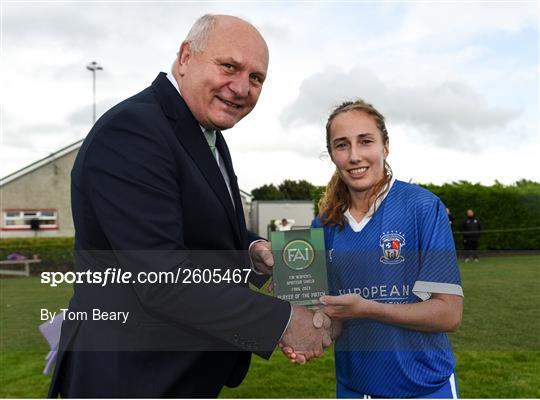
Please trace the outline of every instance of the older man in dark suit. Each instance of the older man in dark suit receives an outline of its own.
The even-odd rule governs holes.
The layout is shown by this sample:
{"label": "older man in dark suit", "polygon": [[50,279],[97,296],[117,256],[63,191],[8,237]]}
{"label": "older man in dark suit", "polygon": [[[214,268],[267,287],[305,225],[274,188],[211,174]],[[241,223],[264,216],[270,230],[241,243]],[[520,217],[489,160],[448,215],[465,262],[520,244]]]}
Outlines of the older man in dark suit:
{"label": "older man in dark suit", "polygon": [[[235,17],[205,15],[198,20],[181,46],[170,74],[160,73],[150,87],[114,107],[98,120],[81,147],[72,172],[72,205],[76,234],[76,267],[78,271],[104,272],[114,264],[138,277],[140,273],[189,270],[196,266],[194,252],[199,250],[203,258],[213,256],[221,265],[221,272],[241,266],[243,252],[250,254],[256,270],[266,279],[273,263],[268,244],[246,230],[239,190],[230,155],[221,131],[231,128],[255,107],[267,74],[268,50],[264,39],[252,25]],[[216,397],[224,385],[233,386],[240,384],[247,371],[252,353],[268,358],[278,342],[295,349],[305,349],[307,358],[320,354],[328,341],[328,328],[314,328],[312,311],[249,290],[246,283],[189,284],[185,282],[149,285],[135,280],[105,285],[77,283],[69,309],[74,312],[130,312],[127,321],[77,319],[63,321],[60,352],[49,395],[67,397]]]}

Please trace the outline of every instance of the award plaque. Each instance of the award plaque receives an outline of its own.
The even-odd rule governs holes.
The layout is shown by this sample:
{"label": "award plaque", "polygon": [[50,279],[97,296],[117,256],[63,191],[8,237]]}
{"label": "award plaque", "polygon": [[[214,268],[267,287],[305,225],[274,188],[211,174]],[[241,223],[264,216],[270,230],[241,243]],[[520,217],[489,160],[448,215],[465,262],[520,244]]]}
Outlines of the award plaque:
{"label": "award plaque", "polygon": [[321,227],[312,229],[271,232],[271,238],[272,252],[274,256],[273,279],[275,296],[281,299],[298,305],[311,306],[317,305],[321,296],[328,294],[328,286],[324,237],[324,231]]}

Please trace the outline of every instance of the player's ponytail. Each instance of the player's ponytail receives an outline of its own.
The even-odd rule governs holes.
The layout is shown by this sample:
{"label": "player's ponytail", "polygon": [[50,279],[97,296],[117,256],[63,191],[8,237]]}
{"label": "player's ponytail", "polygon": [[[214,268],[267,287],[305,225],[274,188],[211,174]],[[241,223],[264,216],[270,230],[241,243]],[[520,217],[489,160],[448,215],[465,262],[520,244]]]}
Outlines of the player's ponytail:
{"label": "player's ponytail", "polygon": [[339,175],[337,171],[334,173],[327,186],[323,196],[319,202],[319,215],[321,219],[321,223],[324,225],[344,225],[344,213],[350,206],[350,197],[348,188]]}

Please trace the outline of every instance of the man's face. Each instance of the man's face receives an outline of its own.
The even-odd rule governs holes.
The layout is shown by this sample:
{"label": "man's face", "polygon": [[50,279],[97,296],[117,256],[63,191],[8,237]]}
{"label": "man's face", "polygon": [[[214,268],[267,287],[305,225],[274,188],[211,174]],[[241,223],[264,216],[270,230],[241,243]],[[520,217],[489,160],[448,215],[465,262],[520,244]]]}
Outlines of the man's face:
{"label": "man's face", "polygon": [[268,52],[266,44],[258,32],[242,21],[219,19],[208,38],[206,47],[201,53],[192,53],[188,43],[183,43],[178,70],[180,77],[180,89],[183,97],[192,113],[201,125],[207,128],[223,130],[231,128],[254,108],[260,95],[267,71],[268,63]]}

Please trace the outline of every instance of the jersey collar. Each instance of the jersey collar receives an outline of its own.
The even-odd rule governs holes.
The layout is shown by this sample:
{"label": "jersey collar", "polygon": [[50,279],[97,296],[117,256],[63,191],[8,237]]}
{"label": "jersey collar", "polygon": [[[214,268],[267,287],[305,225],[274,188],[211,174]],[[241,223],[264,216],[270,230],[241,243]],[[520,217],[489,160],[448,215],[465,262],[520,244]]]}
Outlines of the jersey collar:
{"label": "jersey collar", "polygon": [[390,191],[396,179],[393,176],[391,180],[386,186],[382,188],[378,195],[385,193],[378,198],[360,222],[356,221],[350,212],[350,209],[347,209],[344,214],[344,218],[345,217],[349,225],[354,232],[360,232],[367,224],[371,219],[375,212],[379,207],[386,197]]}

